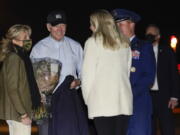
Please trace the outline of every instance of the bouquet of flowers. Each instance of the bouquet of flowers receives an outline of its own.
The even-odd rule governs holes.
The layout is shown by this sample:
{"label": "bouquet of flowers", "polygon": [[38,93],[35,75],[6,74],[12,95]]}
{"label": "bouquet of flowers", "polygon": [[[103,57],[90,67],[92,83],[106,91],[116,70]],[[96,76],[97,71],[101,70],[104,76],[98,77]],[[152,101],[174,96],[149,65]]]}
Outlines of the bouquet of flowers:
{"label": "bouquet of flowers", "polygon": [[33,111],[33,119],[37,121],[42,119],[47,118],[50,116],[50,109],[52,93],[55,88],[57,85],[59,81],[61,68],[62,64],[57,60],[50,58],[46,57],[44,58],[34,58],[32,59],[33,67],[34,72],[36,80],[41,96],[42,106],[38,108],[39,109]]}

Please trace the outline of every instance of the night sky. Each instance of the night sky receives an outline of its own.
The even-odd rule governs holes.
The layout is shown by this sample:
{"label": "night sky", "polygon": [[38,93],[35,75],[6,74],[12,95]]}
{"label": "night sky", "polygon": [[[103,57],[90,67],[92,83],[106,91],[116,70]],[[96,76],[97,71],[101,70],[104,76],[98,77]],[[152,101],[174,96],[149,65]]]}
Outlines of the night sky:
{"label": "night sky", "polygon": [[[2,37],[9,27],[17,23],[30,25],[33,31],[32,36],[33,42],[34,44],[41,39],[48,35],[46,28],[46,17],[49,12],[56,9],[60,9],[65,11],[67,15],[68,22],[67,33],[66,35],[80,42],[83,46],[85,40],[89,37],[91,33],[89,29],[89,16],[91,12],[97,9],[106,9],[110,11],[115,8],[123,8],[128,9],[134,11],[140,15],[142,19],[136,26],[136,35],[142,38],[144,37],[144,31],[147,25],[152,23],[156,24],[160,27],[162,36],[162,40],[164,44],[169,44],[169,37],[172,35],[176,35],[180,39],[180,7],[177,1],[163,1],[158,0],[154,1],[145,0],[147,1],[129,0],[115,0],[117,1],[111,0],[102,1],[98,0],[94,1],[89,1],[85,0],[82,2],[75,0],[48,0],[44,1],[38,0],[35,1],[31,0],[22,0],[24,1],[16,0],[0,0],[0,36]],[[178,45],[176,54],[179,64],[180,62],[180,48]]]}

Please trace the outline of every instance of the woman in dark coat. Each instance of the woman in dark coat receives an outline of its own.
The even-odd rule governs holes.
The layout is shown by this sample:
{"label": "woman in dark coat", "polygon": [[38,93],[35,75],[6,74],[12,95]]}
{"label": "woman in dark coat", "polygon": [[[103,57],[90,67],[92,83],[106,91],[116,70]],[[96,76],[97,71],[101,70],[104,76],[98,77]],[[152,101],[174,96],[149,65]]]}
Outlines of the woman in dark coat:
{"label": "woman in dark coat", "polygon": [[40,96],[36,82],[33,73],[32,65],[27,53],[31,47],[32,41],[30,40],[31,30],[30,26],[18,24],[10,27],[7,33],[5,38],[1,41],[0,50],[0,87],[0,119],[7,121],[9,128],[10,135],[31,135],[31,121],[32,123],[31,117],[32,109],[37,108],[40,104]]}

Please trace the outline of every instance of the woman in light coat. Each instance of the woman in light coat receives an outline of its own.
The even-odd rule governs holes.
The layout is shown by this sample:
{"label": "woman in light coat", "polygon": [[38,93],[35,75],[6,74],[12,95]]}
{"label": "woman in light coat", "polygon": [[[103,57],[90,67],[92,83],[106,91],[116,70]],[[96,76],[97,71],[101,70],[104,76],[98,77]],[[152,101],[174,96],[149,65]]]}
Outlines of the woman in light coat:
{"label": "woman in light coat", "polygon": [[129,46],[129,41],[119,32],[117,27],[111,15],[108,11],[104,10],[99,10],[91,14],[90,19],[90,28],[93,33],[91,37],[89,37],[85,43],[84,58],[83,66],[82,71],[82,90],[84,101],[88,108],[88,115],[90,119],[93,119],[98,135],[126,135],[127,128],[129,117],[132,113],[132,93],[129,79],[131,63],[132,56],[131,55],[131,50]]}

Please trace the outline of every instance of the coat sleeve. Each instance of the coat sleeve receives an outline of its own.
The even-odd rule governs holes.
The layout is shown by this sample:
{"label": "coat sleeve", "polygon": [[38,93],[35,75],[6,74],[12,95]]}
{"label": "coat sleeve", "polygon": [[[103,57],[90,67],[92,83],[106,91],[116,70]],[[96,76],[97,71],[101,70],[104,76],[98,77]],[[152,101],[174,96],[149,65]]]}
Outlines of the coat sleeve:
{"label": "coat sleeve", "polygon": [[171,88],[172,86],[171,91],[172,89],[171,97],[178,98],[179,100],[180,96],[180,85],[179,87],[180,82],[177,68],[177,63],[176,59],[175,54],[171,48],[169,46],[168,48],[169,58],[171,63],[169,64],[170,68],[170,75],[171,75],[169,80],[172,82],[170,82],[171,84]]}
{"label": "coat sleeve", "polygon": [[141,53],[142,57],[141,55],[142,59],[142,65],[141,69],[143,70],[143,74],[141,74],[141,76],[139,80],[137,81],[137,85],[139,86],[152,87],[154,82],[156,69],[156,62],[154,53],[153,48],[151,44],[145,44],[143,47],[143,49]]}
{"label": "coat sleeve", "polygon": [[82,92],[85,103],[86,105],[87,103],[88,97],[91,90],[93,86],[93,81],[95,81],[96,68],[97,60],[97,49],[94,41],[93,43],[91,40],[87,40],[85,44],[84,55],[84,59],[82,69]]}
{"label": "coat sleeve", "polygon": [[24,107],[22,102],[21,99],[20,92],[18,88],[19,88],[19,84],[20,85],[24,82],[18,82],[20,81],[19,77],[20,73],[19,73],[20,71],[21,65],[22,67],[19,56],[15,55],[10,55],[12,56],[9,56],[7,64],[6,68],[7,66],[6,72],[7,70],[7,85],[8,95],[17,112],[21,115],[26,113],[25,107]]}
{"label": "coat sleeve", "polygon": [[81,81],[81,73],[82,69],[83,57],[83,50],[81,46],[79,44],[78,55],[77,68],[78,79],[79,78]]}

